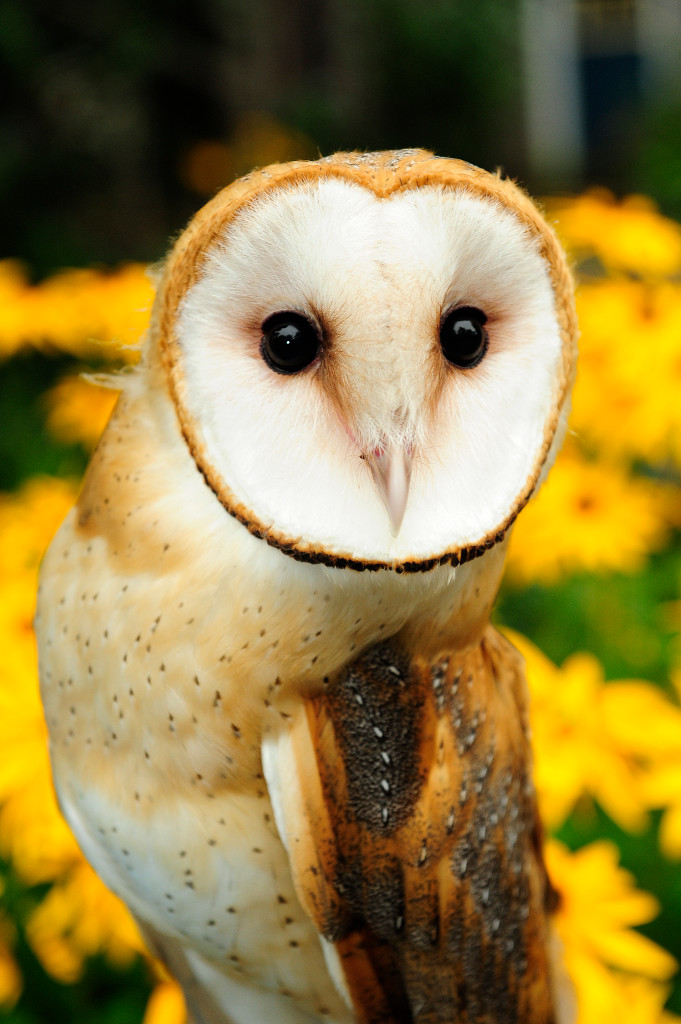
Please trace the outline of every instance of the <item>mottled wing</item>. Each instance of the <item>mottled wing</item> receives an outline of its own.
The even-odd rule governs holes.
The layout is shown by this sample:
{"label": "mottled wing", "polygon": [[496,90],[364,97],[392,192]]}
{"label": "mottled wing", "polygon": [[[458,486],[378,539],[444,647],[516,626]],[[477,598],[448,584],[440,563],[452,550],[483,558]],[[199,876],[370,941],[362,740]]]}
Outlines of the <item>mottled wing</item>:
{"label": "mottled wing", "polygon": [[428,663],[412,660],[392,642],[374,646],[333,681],[324,696],[307,702],[265,745],[265,769],[300,899],[333,951],[327,957],[359,1021],[367,1024],[412,1022],[445,1024],[548,1024],[555,1019],[550,981],[548,912],[552,897],[543,865],[526,724],[526,695],[521,661],[515,650],[490,627],[478,647]]}

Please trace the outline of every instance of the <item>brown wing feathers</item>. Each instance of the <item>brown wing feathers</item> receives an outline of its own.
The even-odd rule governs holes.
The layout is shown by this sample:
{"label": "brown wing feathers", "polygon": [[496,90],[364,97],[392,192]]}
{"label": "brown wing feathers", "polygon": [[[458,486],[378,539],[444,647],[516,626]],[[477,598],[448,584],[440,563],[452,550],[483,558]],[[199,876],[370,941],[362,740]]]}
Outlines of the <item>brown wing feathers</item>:
{"label": "brown wing feathers", "polygon": [[554,1019],[548,979],[547,890],[529,769],[530,757],[525,725],[525,695],[521,663],[515,651],[489,627],[479,647],[432,664],[414,663],[392,642],[374,646],[332,683],[325,695],[309,702],[291,731],[288,754],[295,762],[286,775],[297,780],[282,797],[294,877],[301,899],[323,935],[336,946],[358,1020],[370,1024],[522,1024],[548,1024]]}

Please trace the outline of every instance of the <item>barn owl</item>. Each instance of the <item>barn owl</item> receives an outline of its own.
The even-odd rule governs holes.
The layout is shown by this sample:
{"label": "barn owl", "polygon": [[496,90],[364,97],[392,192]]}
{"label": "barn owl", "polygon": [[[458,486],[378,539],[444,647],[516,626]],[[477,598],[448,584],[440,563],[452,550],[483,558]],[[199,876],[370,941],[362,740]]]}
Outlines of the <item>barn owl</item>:
{"label": "barn owl", "polygon": [[268,167],[225,188],[195,216],[166,259],[140,367],[120,381],[121,397],[85,477],[82,493],[43,560],[37,620],[41,682],[58,801],[87,859],[132,911],[149,945],[181,983],[195,1024],[520,1024],[569,1020],[550,922],[556,898],[546,878],[531,770],[526,686],[520,657],[489,623],[511,525],[546,474],[563,437],[574,370],[576,330],[570,273],[557,240],[529,198],[515,184],[465,163],[411,150],[335,157]]}

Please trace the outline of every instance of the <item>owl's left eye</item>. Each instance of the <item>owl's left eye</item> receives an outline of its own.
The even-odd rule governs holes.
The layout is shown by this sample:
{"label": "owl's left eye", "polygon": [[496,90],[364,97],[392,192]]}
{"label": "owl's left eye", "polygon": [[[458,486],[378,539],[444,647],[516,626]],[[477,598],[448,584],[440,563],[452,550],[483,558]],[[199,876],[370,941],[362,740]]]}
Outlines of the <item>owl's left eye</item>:
{"label": "owl's left eye", "polygon": [[320,346],[320,340],[318,331],[314,324],[303,315],[287,311],[273,314],[265,320],[262,326],[262,337],[260,349],[263,359],[271,369],[282,374],[295,374],[311,364],[317,356]]}
{"label": "owl's left eye", "polygon": [[485,327],[487,316],[483,311],[473,307],[460,307],[449,312],[442,322],[440,328],[440,342],[443,354],[450,363],[461,368],[471,368],[481,361],[487,349],[488,337]]}

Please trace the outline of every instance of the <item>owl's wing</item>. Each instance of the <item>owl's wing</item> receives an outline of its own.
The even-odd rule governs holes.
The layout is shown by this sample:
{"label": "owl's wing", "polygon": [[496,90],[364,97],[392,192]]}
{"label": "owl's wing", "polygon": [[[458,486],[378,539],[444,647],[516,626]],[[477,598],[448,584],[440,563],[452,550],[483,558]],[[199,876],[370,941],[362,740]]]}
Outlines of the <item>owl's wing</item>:
{"label": "owl's wing", "polygon": [[445,1021],[501,1021],[546,1024],[555,1021],[549,951],[549,914],[554,897],[543,866],[541,832],[530,775],[531,761],[526,722],[526,693],[521,656],[490,627],[478,646],[428,664],[412,659],[391,642],[373,647],[347,669],[322,696],[299,707],[264,744],[263,761],[280,832],[287,847],[299,899],[323,936],[331,972],[361,1024],[433,1024]]}

